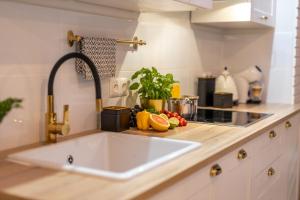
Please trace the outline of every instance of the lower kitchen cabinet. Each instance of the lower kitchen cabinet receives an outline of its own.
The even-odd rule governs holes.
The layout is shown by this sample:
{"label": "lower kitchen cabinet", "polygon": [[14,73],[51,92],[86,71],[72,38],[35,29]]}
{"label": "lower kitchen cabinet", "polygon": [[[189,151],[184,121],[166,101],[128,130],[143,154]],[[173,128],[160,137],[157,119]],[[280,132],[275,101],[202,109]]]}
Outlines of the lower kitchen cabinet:
{"label": "lower kitchen cabinet", "polygon": [[286,198],[287,200],[291,200],[298,199],[298,192],[299,185],[298,187],[299,175],[299,142],[298,144],[299,138],[299,128],[300,116],[296,115],[290,119],[285,122],[285,124],[281,128],[285,130],[285,134],[283,136],[283,149],[284,155],[283,153],[284,159],[284,169],[285,177],[284,182],[286,186]]}
{"label": "lower kitchen cabinet", "polygon": [[249,196],[250,188],[251,164],[251,152],[248,146],[246,145],[230,153],[217,161],[215,162],[218,164],[213,165],[211,170],[213,170],[214,166],[218,165],[222,169],[222,173],[214,177],[214,176],[211,177],[212,189],[212,198],[210,199],[217,200],[232,199],[247,200]]}
{"label": "lower kitchen cabinet", "polygon": [[209,165],[182,178],[149,198],[162,200],[166,199],[179,200],[258,200],[298,200],[299,176],[299,147],[300,113],[291,117],[284,122],[272,128],[251,141],[229,153]]}
{"label": "lower kitchen cabinet", "polygon": [[168,199],[177,200],[191,200],[189,199],[198,200],[207,200],[212,199],[212,189],[210,173],[210,166],[207,166],[200,170],[192,173],[187,176],[182,178],[178,180],[173,184],[172,185],[165,188],[159,192],[155,194],[149,198],[147,199],[156,200],[170,200]]}
{"label": "lower kitchen cabinet", "polygon": [[204,200],[211,199],[211,195],[212,193],[211,188],[212,190],[211,185],[206,185],[205,187],[201,188],[202,189],[198,191],[189,198],[187,199],[190,200]]}

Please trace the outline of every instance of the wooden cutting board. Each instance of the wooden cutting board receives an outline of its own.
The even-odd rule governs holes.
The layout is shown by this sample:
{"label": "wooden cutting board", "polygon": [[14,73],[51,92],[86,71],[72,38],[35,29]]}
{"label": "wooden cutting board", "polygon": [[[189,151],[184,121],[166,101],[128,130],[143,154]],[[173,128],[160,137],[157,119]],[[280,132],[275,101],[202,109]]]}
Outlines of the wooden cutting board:
{"label": "wooden cutting board", "polygon": [[164,132],[160,132],[153,130],[142,131],[137,129],[138,128],[132,128],[129,130],[125,131],[125,133],[139,135],[149,136],[160,137],[166,137],[179,134],[183,134],[188,131],[189,131],[193,130],[191,129],[200,128],[198,127],[202,125],[198,123],[188,123],[187,126],[181,127],[177,127],[173,129],[169,129],[168,131]]}

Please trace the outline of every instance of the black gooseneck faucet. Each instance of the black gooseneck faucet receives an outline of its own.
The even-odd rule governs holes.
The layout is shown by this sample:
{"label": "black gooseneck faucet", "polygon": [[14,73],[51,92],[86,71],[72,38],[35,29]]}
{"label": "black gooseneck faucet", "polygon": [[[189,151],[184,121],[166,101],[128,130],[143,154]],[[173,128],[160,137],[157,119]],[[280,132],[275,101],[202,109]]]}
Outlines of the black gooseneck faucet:
{"label": "black gooseneck faucet", "polygon": [[98,119],[97,120],[97,128],[101,130],[100,118],[100,114],[102,110],[101,89],[101,84],[99,76],[96,67],[92,61],[85,55],[81,53],[74,52],[65,55],[58,60],[52,69],[49,77],[48,86],[47,112],[46,115],[46,142],[51,143],[55,143],[57,140],[57,135],[66,135],[70,132],[69,117],[69,106],[64,104],[64,109],[63,122],[61,123],[57,122],[56,114],[54,111],[54,96],[53,87],[56,74],[58,70],[64,62],[72,58],[77,58],[83,60],[89,67],[92,73],[94,80],[96,95],[96,110]]}

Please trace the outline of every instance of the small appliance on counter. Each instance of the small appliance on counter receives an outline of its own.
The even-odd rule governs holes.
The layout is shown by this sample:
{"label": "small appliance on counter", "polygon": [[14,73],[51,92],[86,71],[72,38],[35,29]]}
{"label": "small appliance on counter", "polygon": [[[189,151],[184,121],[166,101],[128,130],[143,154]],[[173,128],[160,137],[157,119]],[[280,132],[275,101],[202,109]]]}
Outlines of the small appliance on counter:
{"label": "small appliance on counter", "polygon": [[[239,99],[239,103],[247,103],[249,99],[252,99],[257,103],[261,101],[262,91],[262,87],[261,81],[263,76],[261,68],[257,66],[252,66],[234,76],[235,80],[237,84]],[[254,83],[256,82],[256,84],[252,86],[250,85]],[[249,92],[250,94],[251,98],[249,96]]]}
{"label": "small appliance on counter", "polygon": [[252,104],[257,104],[261,103],[263,91],[263,87],[261,83],[259,82],[253,82],[255,83],[251,83],[249,87],[250,88],[249,91],[249,98],[247,102],[247,103]]}
{"label": "small appliance on counter", "polygon": [[172,112],[176,112],[180,115],[184,117],[188,117],[188,118],[192,116],[196,116],[197,112],[198,96],[194,96],[184,95],[182,97],[178,98],[171,98],[167,101],[168,107],[168,111]]}
{"label": "small appliance on counter", "polygon": [[213,103],[213,107],[222,108],[231,108],[233,105],[233,94],[231,93],[226,93],[221,92],[217,93],[214,93]]}
{"label": "small appliance on counter", "polygon": [[203,75],[202,77],[198,78],[198,97],[199,95],[198,104],[199,106],[203,106],[204,107],[209,106],[213,106],[213,97],[215,90],[215,82],[216,78],[210,75]]}
{"label": "small appliance on counter", "polygon": [[216,80],[215,89],[215,93],[231,93],[232,95],[233,100],[234,104],[237,104],[239,99],[238,90],[236,84],[234,80],[231,76],[229,72],[227,67],[225,67],[223,72],[222,73]]}
{"label": "small appliance on counter", "polygon": [[118,132],[124,131],[129,129],[130,115],[130,109],[126,107],[112,106],[108,107],[105,107],[101,113],[101,129],[105,131],[109,131]]}

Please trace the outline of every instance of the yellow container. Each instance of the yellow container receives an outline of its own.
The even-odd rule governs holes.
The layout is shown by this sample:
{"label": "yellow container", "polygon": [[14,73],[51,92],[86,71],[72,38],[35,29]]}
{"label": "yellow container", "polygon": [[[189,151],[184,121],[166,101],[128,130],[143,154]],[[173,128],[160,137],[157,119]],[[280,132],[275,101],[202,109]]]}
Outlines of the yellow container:
{"label": "yellow container", "polygon": [[180,83],[178,82],[174,83],[173,82],[172,93],[172,98],[180,98],[181,97],[180,92]]}
{"label": "yellow container", "polygon": [[164,105],[165,101],[161,99],[149,99],[148,102],[149,107],[153,107],[157,112],[161,112],[164,108]]}

